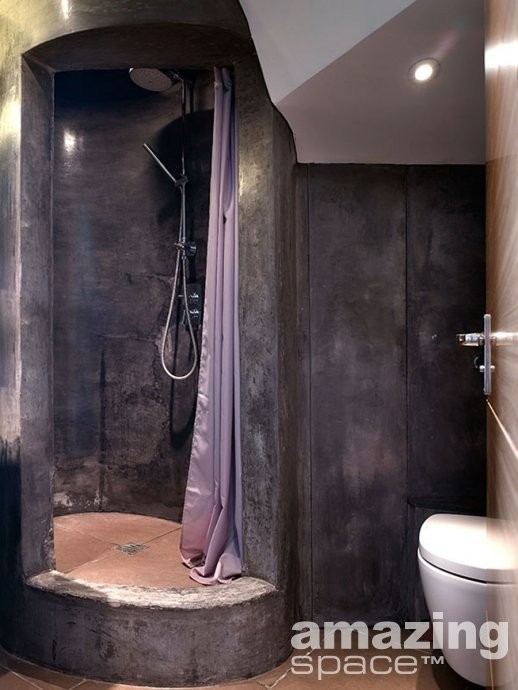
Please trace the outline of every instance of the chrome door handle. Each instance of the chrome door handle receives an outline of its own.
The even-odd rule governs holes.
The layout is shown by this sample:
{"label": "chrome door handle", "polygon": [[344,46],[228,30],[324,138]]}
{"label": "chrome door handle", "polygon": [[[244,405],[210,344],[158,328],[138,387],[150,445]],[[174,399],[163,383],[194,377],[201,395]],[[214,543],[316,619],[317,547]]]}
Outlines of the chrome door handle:
{"label": "chrome door handle", "polygon": [[480,366],[480,370],[484,377],[484,394],[487,396],[491,395],[492,383],[491,379],[494,368],[491,363],[491,314],[485,314],[483,318],[484,320],[484,364]]}
{"label": "chrome door handle", "polygon": [[491,343],[496,340],[498,336],[491,333],[491,314],[485,314],[483,320],[483,332],[477,333],[456,334],[457,342],[461,345],[474,347],[483,346],[483,358],[484,363],[478,367],[479,371],[483,374],[484,380],[484,395],[489,396],[492,390],[492,374],[495,369],[491,362]]}
{"label": "chrome door handle", "polygon": [[467,346],[476,347],[484,345],[484,333],[480,332],[481,333],[475,333],[457,334],[456,338],[458,343],[463,346]]}

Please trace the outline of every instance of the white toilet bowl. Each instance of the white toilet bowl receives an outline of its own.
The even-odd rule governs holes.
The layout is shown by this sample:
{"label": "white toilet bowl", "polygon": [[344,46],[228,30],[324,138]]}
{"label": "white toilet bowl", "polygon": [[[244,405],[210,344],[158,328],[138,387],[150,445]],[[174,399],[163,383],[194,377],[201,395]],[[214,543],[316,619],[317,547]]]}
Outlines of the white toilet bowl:
{"label": "white toilet bowl", "polygon": [[[481,686],[490,685],[491,673],[487,656],[498,635],[500,644],[505,645],[507,640],[502,637],[506,632],[504,626],[491,633],[493,642],[481,642],[480,631],[487,631],[486,621],[497,622],[491,614],[494,602],[504,588],[513,586],[516,564],[515,556],[507,548],[500,521],[482,517],[446,514],[438,514],[430,517],[422,525],[419,537],[418,563],[426,601],[436,632],[443,632],[443,639],[435,638],[436,646],[440,647],[449,665],[462,677]],[[467,634],[456,635],[456,624],[466,623]],[[502,662],[492,660],[493,672],[495,663],[502,667]],[[475,639],[476,649],[467,648]],[[498,651],[493,645],[492,652]]]}

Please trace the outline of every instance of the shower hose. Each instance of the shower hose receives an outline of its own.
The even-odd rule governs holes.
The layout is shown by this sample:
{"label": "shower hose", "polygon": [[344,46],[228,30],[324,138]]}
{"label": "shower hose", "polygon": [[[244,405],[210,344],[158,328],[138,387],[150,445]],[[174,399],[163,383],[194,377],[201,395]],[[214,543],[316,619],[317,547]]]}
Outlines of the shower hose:
{"label": "shower hose", "polygon": [[[175,79],[182,84],[182,97],[181,101],[182,113],[181,160],[181,177],[175,178],[172,174],[149,146],[144,144],[145,148],[159,166],[171,180],[176,188],[179,188],[181,196],[181,205],[178,240],[175,244],[177,250],[174,276],[171,291],[171,296],[165,328],[163,335],[160,352],[162,366],[165,372],[172,380],[179,381],[187,379],[195,372],[198,362],[198,354],[196,337],[194,331],[187,290],[187,264],[189,244],[186,239],[186,185],[188,181],[185,164],[185,128],[187,88],[186,80],[175,73],[171,72]],[[167,341],[176,304],[180,294],[180,287],[183,292],[185,318],[193,352],[193,361],[189,370],[184,374],[177,374],[170,370],[166,362],[166,355]]]}
{"label": "shower hose", "polygon": [[[190,309],[187,300],[187,263],[186,240],[185,191],[185,185],[187,181],[184,174],[180,187],[181,195],[181,209],[178,241],[175,246],[177,250],[174,275],[170,302],[161,347],[161,363],[164,370],[171,379],[178,381],[187,379],[195,372],[198,362],[198,355],[196,338],[192,324]],[[193,362],[190,369],[184,374],[176,374],[171,371],[168,366],[165,359],[167,340],[171,325],[174,309],[179,292],[180,283],[183,290],[184,308],[189,335],[193,350]]]}

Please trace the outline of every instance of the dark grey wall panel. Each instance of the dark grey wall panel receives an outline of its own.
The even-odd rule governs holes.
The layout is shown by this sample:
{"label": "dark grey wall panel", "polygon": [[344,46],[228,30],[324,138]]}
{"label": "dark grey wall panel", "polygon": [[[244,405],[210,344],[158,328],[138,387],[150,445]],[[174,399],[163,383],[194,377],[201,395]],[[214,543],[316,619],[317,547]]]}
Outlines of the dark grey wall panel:
{"label": "dark grey wall panel", "polygon": [[51,275],[48,267],[52,263],[51,189],[52,170],[51,165],[52,121],[51,77],[38,65],[31,65],[24,61],[22,65],[22,75],[24,100],[27,104],[22,113],[21,182],[20,239],[19,257],[23,257],[20,275],[20,400],[20,430],[23,441],[24,462],[20,475],[25,505],[30,507],[29,512],[22,512],[22,547],[25,551],[24,570],[27,575],[37,572],[43,562],[50,568],[53,559],[52,542],[52,468],[41,459],[53,455],[52,382],[52,352],[51,329],[52,300]]}
{"label": "dark grey wall panel", "polygon": [[[286,122],[275,109],[273,113],[274,195],[276,242],[274,251],[276,259],[276,285],[279,305],[278,320],[278,368],[279,373],[278,406],[280,469],[277,510],[279,523],[284,528],[277,530],[275,536],[277,553],[284,555],[280,560],[280,581],[288,584],[299,581],[298,574],[293,577],[293,567],[298,564],[298,541],[295,526],[298,498],[294,487],[299,466],[307,449],[299,451],[299,425],[305,425],[306,419],[300,405],[302,371],[298,363],[298,308],[301,295],[297,282],[301,258],[297,251],[296,238],[300,230],[296,216],[296,157],[293,138]],[[286,540],[286,531],[292,536]]]}
{"label": "dark grey wall panel", "polygon": [[435,512],[462,512],[484,514],[486,498],[486,442],[485,404],[482,392],[482,377],[472,366],[478,350],[459,347],[455,341],[455,333],[481,330],[485,301],[485,171],[483,166],[412,166],[408,172],[408,400],[408,484],[409,488],[408,579],[409,584],[408,617],[415,621],[427,615],[419,579],[416,558],[419,530],[424,519]]}
{"label": "dark grey wall panel", "polygon": [[273,114],[271,106],[263,96],[265,87],[257,59],[250,58],[237,65],[235,75],[238,124],[239,164],[242,177],[240,185],[239,232],[240,292],[239,307],[241,365],[241,430],[243,485],[243,540],[246,572],[279,584],[281,580],[281,554],[277,552],[275,540],[271,535],[278,533],[279,478],[278,351],[276,260],[273,249],[276,245],[275,210],[273,202]]}
{"label": "dark grey wall panel", "polygon": [[297,558],[298,566],[299,610],[297,616],[297,620],[312,620],[312,575],[311,568],[312,558],[311,539],[312,525],[311,485],[311,416],[310,335],[309,264],[308,188],[308,166],[299,165],[296,169],[296,219],[297,231],[295,240],[297,261],[297,322],[298,342],[297,365],[299,373],[297,392],[297,412],[299,443],[297,463],[298,501],[298,549]]}
{"label": "dark grey wall panel", "polygon": [[471,366],[475,351],[457,347],[454,334],[479,329],[484,308],[484,168],[480,166],[310,166],[309,183],[312,485],[311,500],[314,617],[318,620],[358,618],[370,620],[391,616],[415,620],[426,615],[415,558],[421,521],[434,512],[485,512],[485,427],[481,377]]}
{"label": "dark grey wall panel", "polygon": [[315,621],[359,618],[363,620],[398,619],[402,606],[401,564],[404,556],[406,509],[405,298],[405,170],[396,166],[310,166],[309,187],[311,354],[313,583]]}
{"label": "dark grey wall panel", "polygon": [[482,376],[472,367],[476,350],[458,347],[455,340],[455,333],[481,330],[485,301],[485,174],[483,166],[421,166],[408,169],[408,375],[409,435],[409,489],[411,501],[425,506],[432,500],[439,507],[483,511],[485,506],[485,406],[482,391]]}
{"label": "dark grey wall panel", "polygon": [[290,602],[298,577],[295,571],[297,507],[296,481],[299,455],[297,410],[299,369],[297,348],[298,260],[295,238],[296,191],[295,187],[296,161],[291,133],[286,123],[271,106],[258,62],[255,56],[236,65],[236,94],[238,117],[239,163],[241,173],[239,221],[240,243],[240,273],[241,397],[243,488],[243,524],[246,572],[266,579],[284,590],[290,587]]}
{"label": "dark grey wall panel", "polygon": [[[130,511],[176,518],[180,517],[189,460],[196,391],[196,377],[173,384],[161,368],[159,351],[169,303],[179,219],[180,195],[142,148],[143,141],[150,144],[172,171],[180,171],[180,88],[152,96],[133,86],[125,71],[64,73],[57,76],[54,147],[54,389],[56,456],[55,494],[58,512],[96,509]],[[204,283],[212,137],[212,112],[205,109],[186,116],[187,213],[190,232],[199,249],[191,264],[194,280]],[[182,373],[189,369],[190,343],[186,329],[180,325],[178,346],[168,351],[168,362],[176,356],[175,370]],[[197,74],[195,103],[210,108],[213,99],[212,73]]]}

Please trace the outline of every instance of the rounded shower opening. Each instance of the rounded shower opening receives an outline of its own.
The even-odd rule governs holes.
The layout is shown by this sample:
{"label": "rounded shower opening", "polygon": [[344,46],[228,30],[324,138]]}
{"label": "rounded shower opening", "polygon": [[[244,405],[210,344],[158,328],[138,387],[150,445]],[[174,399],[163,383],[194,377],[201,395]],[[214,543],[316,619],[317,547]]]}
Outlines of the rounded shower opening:
{"label": "rounded shower opening", "polygon": [[[194,559],[179,550],[188,496],[193,432],[202,370],[205,305],[219,283],[209,283],[209,228],[214,147],[215,72],[224,85],[227,73],[219,67],[254,57],[249,35],[194,23],[97,28],[64,36],[34,48],[24,58],[22,78],[22,187],[24,191],[21,226],[32,230],[22,245],[22,263],[32,270],[22,289],[24,304],[36,303],[47,334],[35,348],[22,338],[22,368],[38,370],[38,376],[23,378],[22,406],[37,398],[41,406],[30,422],[31,445],[23,440],[20,454],[23,477],[20,588],[12,598],[13,637],[8,650],[37,663],[91,679],[171,687],[203,685],[250,677],[272,668],[288,656],[293,592],[288,591],[281,554],[269,544],[270,526],[264,516],[274,515],[267,480],[250,491],[257,460],[248,451],[243,472],[243,510],[242,577],[228,578],[218,571],[208,587],[190,577]],[[271,113],[271,105],[254,63],[252,80],[234,98],[235,104],[258,102]],[[240,130],[240,148],[253,143],[254,119],[261,110],[253,106],[248,131]],[[220,207],[226,220],[239,210],[237,203]],[[238,179],[238,155],[231,159],[231,177]],[[258,218],[255,195],[245,212]],[[224,563],[237,561],[233,541]],[[245,231],[242,252],[256,241]],[[45,372],[47,389],[41,394],[41,372]],[[267,159],[255,167],[270,171]],[[227,361],[239,361],[238,350]]]}
{"label": "rounded shower opening", "polygon": [[[146,587],[156,581],[148,562],[165,563],[156,555],[162,547],[165,555],[174,553],[170,580],[157,578],[161,585],[195,586],[181,562],[178,542],[191,449],[196,403],[208,235],[214,96],[214,77],[210,70],[171,71],[139,70],[162,78],[160,89],[135,83],[136,69],[61,71],[54,78],[53,190],[53,243],[54,479],[54,538],[57,571],[116,585],[125,569],[130,584],[132,568],[143,568],[132,580]],[[113,538],[93,520],[100,511],[102,524],[113,526]],[[122,523],[128,527],[123,540],[116,537]],[[137,535],[150,529],[152,544]],[[113,545],[99,557],[100,543]]]}

